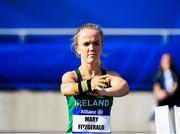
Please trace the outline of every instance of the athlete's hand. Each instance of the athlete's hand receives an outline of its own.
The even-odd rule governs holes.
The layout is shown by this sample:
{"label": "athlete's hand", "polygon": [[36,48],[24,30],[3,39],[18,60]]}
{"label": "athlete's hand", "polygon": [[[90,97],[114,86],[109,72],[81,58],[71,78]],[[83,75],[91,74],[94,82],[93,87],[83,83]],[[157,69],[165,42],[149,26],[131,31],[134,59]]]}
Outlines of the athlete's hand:
{"label": "athlete's hand", "polygon": [[100,76],[94,76],[91,80],[91,87],[92,91],[97,90],[103,90],[103,88],[107,88],[109,84],[109,75],[102,75]]}
{"label": "athlete's hand", "polygon": [[163,90],[159,92],[157,97],[158,97],[159,100],[163,100],[168,97],[168,94]]}

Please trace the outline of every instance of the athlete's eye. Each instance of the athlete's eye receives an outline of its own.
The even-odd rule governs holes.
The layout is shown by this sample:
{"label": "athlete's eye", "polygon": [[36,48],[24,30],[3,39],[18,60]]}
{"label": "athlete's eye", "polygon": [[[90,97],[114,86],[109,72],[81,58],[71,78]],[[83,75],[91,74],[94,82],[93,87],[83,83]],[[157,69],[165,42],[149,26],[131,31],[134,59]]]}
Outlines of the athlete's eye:
{"label": "athlete's eye", "polygon": [[92,43],[94,44],[92,45],[98,46],[102,43],[100,41],[96,41]]}
{"label": "athlete's eye", "polygon": [[99,44],[100,46],[100,42],[95,42],[94,44],[98,46]]}
{"label": "athlete's eye", "polygon": [[91,43],[88,42],[83,43],[84,46],[87,46]]}

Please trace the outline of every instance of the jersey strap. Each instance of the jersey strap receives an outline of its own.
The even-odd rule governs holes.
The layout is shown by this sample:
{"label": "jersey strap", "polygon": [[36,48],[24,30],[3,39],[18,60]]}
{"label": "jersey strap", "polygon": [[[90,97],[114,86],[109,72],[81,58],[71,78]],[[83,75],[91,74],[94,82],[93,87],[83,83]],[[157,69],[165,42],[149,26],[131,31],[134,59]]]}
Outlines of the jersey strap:
{"label": "jersey strap", "polygon": [[82,81],[82,79],[81,74],[79,69],[78,67],[75,71],[78,77],[78,82]]}
{"label": "jersey strap", "polygon": [[101,68],[101,71],[102,75],[103,75],[107,74],[107,70],[103,68]]}

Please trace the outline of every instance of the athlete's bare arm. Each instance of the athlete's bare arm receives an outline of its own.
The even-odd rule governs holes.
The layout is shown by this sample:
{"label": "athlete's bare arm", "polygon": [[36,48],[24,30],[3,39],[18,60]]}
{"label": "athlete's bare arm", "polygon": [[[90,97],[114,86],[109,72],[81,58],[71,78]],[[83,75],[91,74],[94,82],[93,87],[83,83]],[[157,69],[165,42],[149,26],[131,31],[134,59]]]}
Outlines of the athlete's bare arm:
{"label": "athlete's bare arm", "polygon": [[70,71],[66,73],[65,73],[62,78],[61,89],[60,89],[62,94],[65,96],[72,96],[77,95],[79,94],[78,83],[76,82],[77,80],[77,76],[74,71]]}
{"label": "athlete's bare arm", "polygon": [[[91,80],[91,86],[93,93],[88,94],[90,95],[94,95],[94,93],[99,95],[102,96],[107,96],[120,97],[125,95],[128,94],[129,90],[127,82],[118,75],[117,73],[113,72],[109,72],[109,74],[108,75],[94,76]],[[79,94],[79,90],[77,80],[78,79],[76,73],[73,71],[69,72],[68,72],[63,75],[62,80],[61,89],[61,93],[65,96],[74,96]],[[109,80],[109,83],[110,87],[105,89],[105,90],[102,88],[106,86],[106,78],[110,79]]]}

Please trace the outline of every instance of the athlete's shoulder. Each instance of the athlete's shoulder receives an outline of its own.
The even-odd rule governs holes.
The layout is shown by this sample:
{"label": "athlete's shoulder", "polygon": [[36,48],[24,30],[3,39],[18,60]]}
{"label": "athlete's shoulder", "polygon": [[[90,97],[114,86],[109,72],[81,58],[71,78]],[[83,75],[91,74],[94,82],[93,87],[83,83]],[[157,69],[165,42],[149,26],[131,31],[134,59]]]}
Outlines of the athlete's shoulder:
{"label": "athlete's shoulder", "polygon": [[77,80],[77,75],[75,71],[76,70],[71,70],[73,71],[69,71],[63,74],[62,78],[62,82],[76,82]]}
{"label": "athlete's shoulder", "polygon": [[108,71],[108,74],[114,76],[120,76],[120,74],[114,71]]}

